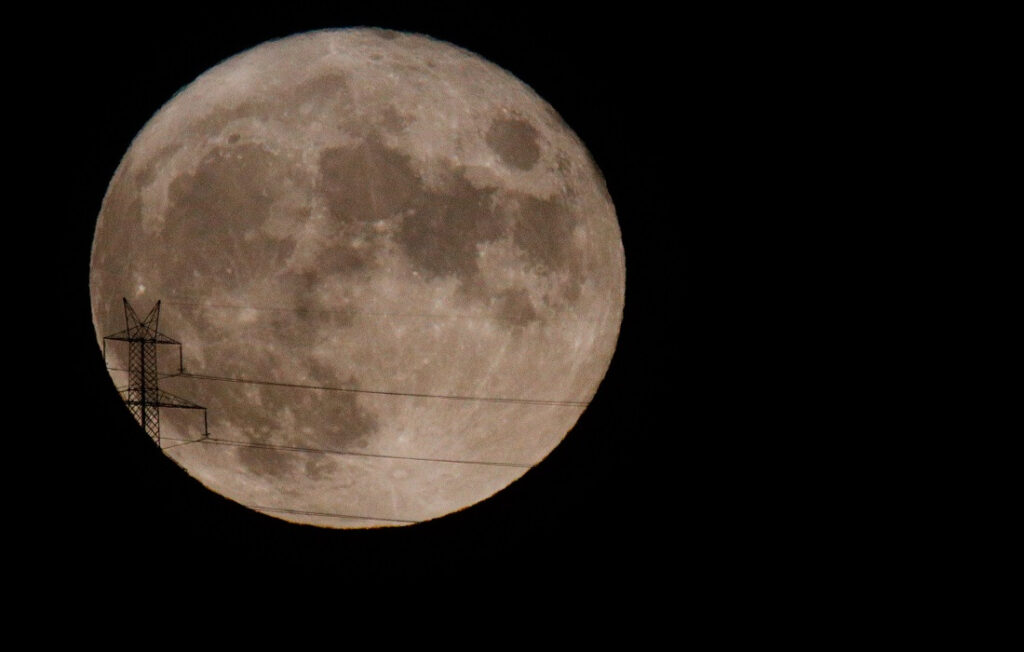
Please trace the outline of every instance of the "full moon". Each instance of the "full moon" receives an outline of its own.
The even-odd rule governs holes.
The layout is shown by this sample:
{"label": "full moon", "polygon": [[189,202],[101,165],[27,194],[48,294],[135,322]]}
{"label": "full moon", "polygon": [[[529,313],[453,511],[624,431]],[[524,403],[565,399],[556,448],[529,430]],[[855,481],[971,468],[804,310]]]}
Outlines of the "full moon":
{"label": "full moon", "polygon": [[[170,99],[138,133],[109,183],[96,226],[90,268],[90,296],[97,341],[126,328],[124,298],[142,318],[160,301],[159,331],[181,343],[181,350],[159,346],[159,389],[205,406],[207,425],[197,410],[160,408],[160,444],[164,453],[207,488],[254,510],[289,521],[333,528],[399,526],[440,517],[480,502],[527,473],[562,441],[596,393],[614,354],[624,305],[625,261],[616,213],[600,172],[582,143],[551,106],[513,75],[472,53],[423,35],[361,28],[310,32],[259,45],[216,65]],[[105,358],[115,387],[129,385],[128,343],[107,340]]]}

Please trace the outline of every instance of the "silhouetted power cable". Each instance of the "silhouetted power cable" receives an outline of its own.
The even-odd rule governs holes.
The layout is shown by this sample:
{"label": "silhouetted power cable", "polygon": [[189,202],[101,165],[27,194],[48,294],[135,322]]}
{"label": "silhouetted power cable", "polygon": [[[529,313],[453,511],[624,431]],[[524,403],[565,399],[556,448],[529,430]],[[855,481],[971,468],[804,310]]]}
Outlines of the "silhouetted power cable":
{"label": "silhouetted power cable", "polygon": [[203,374],[181,373],[178,377],[206,380],[282,387],[303,389],[359,393],[381,395],[471,401],[554,406],[586,407],[590,402],[578,401],[566,401],[496,397],[418,393],[375,390],[328,386],[300,384],[232,377],[226,377]]}
{"label": "silhouetted power cable", "polygon": [[279,508],[251,505],[250,508],[259,511],[279,512],[292,514],[318,516],[328,517],[382,521],[406,523],[416,523],[419,521],[390,518],[354,515],[290,509],[284,508]]}
{"label": "silhouetted power cable", "polygon": [[[174,439],[174,441],[180,441],[183,443],[179,443],[169,446],[162,447],[162,450],[168,450],[174,448],[191,444],[200,443],[203,441],[202,439],[198,440],[180,440]],[[164,437],[161,439],[173,439],[168,437]]]}
{"label": "silhouetted power cable", "polygon": [[[418,461],[460,464],[510,467],[519,468],[532,468],[534,465],[504,462],[465,460],[394,455],[307,447],[273,444],[262,442],[247,442],[223,439],[211,436],[201,439],[184,439],[168,437],[163,438],[170,441],[184,442],[175,446],[194,443],[207,443],[227,446],[242,447],[305,453],[324,454]],[[175,447],[167,446],[163,450]]]}
{"label": "silhouetted power cable", "polygon": [[462,460],[443,458],[435,458],[393,455],[315,448],[272,444],[260,442],[246,442],[222,439],[214,437],[209,437],[202,440],[192,440],[215,444],[229,446],[308,453],[326,454],[418,461],[458,464],[496,466],[523,468],[532,468],[533,465],[504,462]]}
{"label": "silhouetted power cable", "polygon": [[496,315],[486,314],[403,312],[390,312],[358,310],[351,308],[340,309],[318,308],[291,308],[200,302],[195,302],[176,300],[165,300],[165,304],[179,306],[236,310],[251,310],[261,312],[285,312],[301,314],[338,314],[346,316],[357,315],[362,315],[378,317],[407,317],[433,319],[478,319],[499,320],[506,319]]}
{"label": "silhouetted power cable", "polygon": [[[457,313],[453,312],[445,313],[416,312],[370,311],[346,307],[342,309],[318,308],[288,308],[268,306],[260,306],[203,302],[170,299],[163,301],[164,304],[188,307],[224,309],[231,310],[250,310],[260,312],[286,312],[300,314],[337,314],[345,316],[361,315],[374,317],[436,319],[474,319],[496,321],[514,321],[514,318],[498,314],[484,313]],[[582,321],[594,321],[592,318]]]}
{"label": "silhouetted power cable", "polygon": [[203,307],[238,310],[250,310],[264,312],[283,312],[306,313],[335,314],[349,315],[354,311],[346,310],[338,310],[314,308],[309,309],[297,308],[285,308],[265,306],[258,306],[201,302],[192,302],[172,299],[162,302],[167,305],[171,305],[191,307]]}

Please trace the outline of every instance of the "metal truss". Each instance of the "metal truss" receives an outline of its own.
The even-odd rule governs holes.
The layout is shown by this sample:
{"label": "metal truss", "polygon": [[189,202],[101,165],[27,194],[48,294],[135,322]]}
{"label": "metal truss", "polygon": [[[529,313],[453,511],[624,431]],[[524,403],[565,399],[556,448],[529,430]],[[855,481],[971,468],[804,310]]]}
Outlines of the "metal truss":
{"label": "metal truss", "polygon": [[134,417],[147,434],[160,446],[160,408],[194,409],[203,411],[204,424],[202,437],[208,437],[206,408],[191,401],[160,389],[158,385],[159,373],[158,368],[157,345],[173,345],[178,347],[179,357],[179,373],[183,372],[181,343],[159,332],[158,327],[160,307],[159,300],[145,318],[140,320],[128,301],[123,298],[126,329],[103,338],[104,361],[106,358],[106,340],[127,341],[129,348],[128,371],[130,384],[120,392]]}

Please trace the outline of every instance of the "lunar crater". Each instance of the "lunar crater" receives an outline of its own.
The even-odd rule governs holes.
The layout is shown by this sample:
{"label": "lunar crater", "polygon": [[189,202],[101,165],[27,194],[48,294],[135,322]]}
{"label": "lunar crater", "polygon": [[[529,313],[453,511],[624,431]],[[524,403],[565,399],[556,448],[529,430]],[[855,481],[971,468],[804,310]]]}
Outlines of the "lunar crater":
{"label": "lunar crater", "polygon": [[499,318],[521,328],[527,326],[531,323],[539,320],[540,318],[531,300],[529,291],[525,288],[520,287],[506,290],[499,295],[497,313]]}
{"label": "lunar crater", "polygon": [[508,166],[523,171],[532,169],[537,163],[540,158],[541,150],[538,142],[539,134],[535,128],[527,121],[518,117],[503,117],[494,120],[491,124],[485,137],[487,144],[498,156],[501,161]]}
{"label": "lunar crater", "polygon": [[379,122],[383,129],[392,134],[398,134],[404,131],[411,122],[411,116],[400,113],[393,105],[389,105],[380,113]]}

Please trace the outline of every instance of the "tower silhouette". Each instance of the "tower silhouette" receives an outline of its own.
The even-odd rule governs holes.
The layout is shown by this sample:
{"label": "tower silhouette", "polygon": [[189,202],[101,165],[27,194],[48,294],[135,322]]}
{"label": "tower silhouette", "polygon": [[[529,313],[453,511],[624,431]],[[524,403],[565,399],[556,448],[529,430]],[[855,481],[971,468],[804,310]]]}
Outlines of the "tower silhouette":
{"label": "tower silhouette", "polygon": [[123,298],[126,326],[125,330],[103,337],[103,356],[106,361],[106,340],[125,341],[129,345],[128,368],[129,378],[128,387],[118,389],[136,420],[149,436],[160,446],[160,407],[203,410],[204,424],[202,437],[208,436],[206,408],[190,401],[160,389],[158,385],[159,374],[157,352],[157,344],[176,345],[179,349],[179,373],[183,372],[182,348],[179,342],[159,332],[158,328],[160,300],[145,318],[140,320],[126,298]]}

